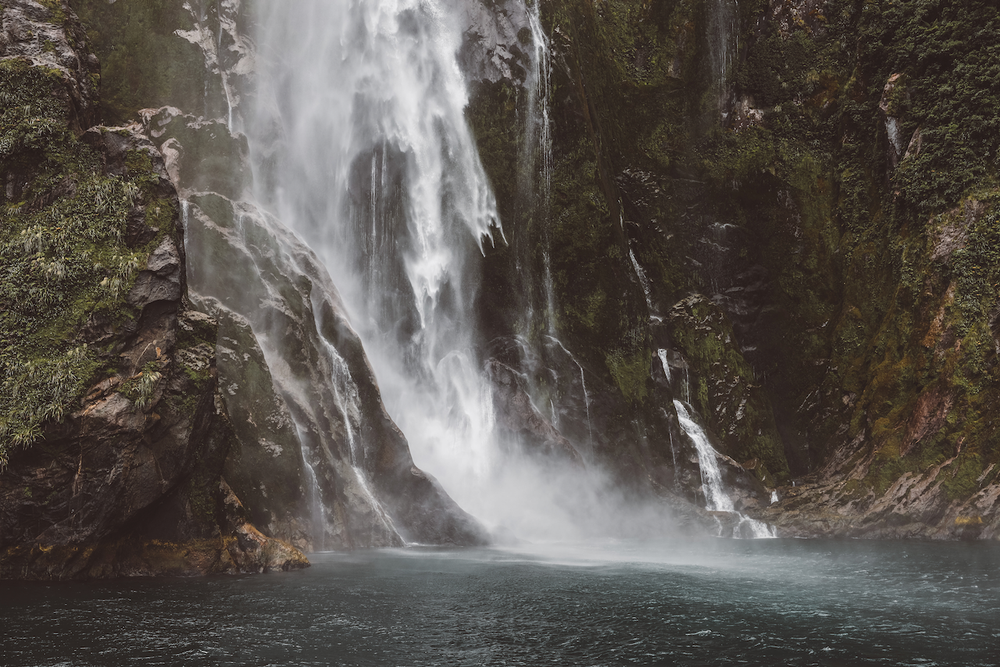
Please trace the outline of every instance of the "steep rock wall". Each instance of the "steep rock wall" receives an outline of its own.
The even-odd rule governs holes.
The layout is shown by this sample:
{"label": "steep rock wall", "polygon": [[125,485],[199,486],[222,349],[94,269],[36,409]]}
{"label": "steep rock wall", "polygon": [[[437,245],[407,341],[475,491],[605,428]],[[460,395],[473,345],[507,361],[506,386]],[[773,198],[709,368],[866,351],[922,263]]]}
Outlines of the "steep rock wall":
{"label": "steep rock wall", "polygon": [[[763,476],[771,484],[805,477],[778,490],[787,500],[770,507],[766,516],[792,534],[844,534],[876,536],[990,537],[996,535],[997,399],[995,180],[994,95],[988,82],[998,10],[987,3],[912,2],[894,6],[840,2],[611,2],[548,4],[546,25],[555,48],[566,54],[567,72],[579,72],[575,96],[560,97],[558,78],[552,100],[570,99],[572,115],[556,116],[556,137],[581,120],[592,136],[570,171],[582,178],[577,193],[592,188],[622,205],[625,235],[650,285],[650,311],[678,313],[666,327],[650,327],[655,344],[681,355],[670,361],[690,379],[691,397],[728,452]],[[587,226],[577,221],[557,251],[575,258]],[[561,300],[595,299],[596,287],[575,279]],[[719,315],[693,317],[681,299],[692,295]],[[755,399],[732,394],[739,382],[753,388]],[[602,344],[603,337],[579,341],[577,350]],[[741,404],[747,408],[735,424],[728,421]],[[616,246],[604,241],[589,246],[591,252]]]}
{"label": "steep rock wall", "polygon": [[52,579],[284,569],[309,565],[299,550],[257,532],[220,475],[234,439],[216,390],[215,322],[187,307],[182,230],[176,193],[167,176],[162,157],[137,126],[87,128],[96,116],[97,60],[90,54],[77,18],[65,3],[9,0],[0,5],[3,28],[0,56],[0,94],[4,99],[0,162],[4,185],[0,229],[3,289],[0,298],[0,363],[3,381],[0,403],[0,577]]}

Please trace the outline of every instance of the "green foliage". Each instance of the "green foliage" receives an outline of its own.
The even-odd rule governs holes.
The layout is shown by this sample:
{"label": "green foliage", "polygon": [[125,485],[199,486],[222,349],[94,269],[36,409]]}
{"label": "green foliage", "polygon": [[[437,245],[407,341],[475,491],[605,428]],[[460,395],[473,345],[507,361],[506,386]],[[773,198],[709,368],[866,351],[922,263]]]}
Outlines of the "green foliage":
{"label": "green foliage", "polygon": [[58,25],[63,25],[66,21],[67,17],[62,0],[37,0],[37,2],[49,10],[51,22]]}
{"label": "green foliage", "polygon": [[5,356],[2,362],[3,377],[0,390],[0,470],[5,466],[12,450],[32,445],[42,434],[42,426],[49,421],[61,421],[71,410],[73,402],[82,394],[97,365],[86,345],[68,349],[63,354],[52,354],[24,361]]}
{"label": "green foliage", "polygon": [[956,462],[943,472],[944,479],[942,486],[949,499],[954,500],[968,498],[977,492],[979,488],[978,478],[982,475],[984,468],[981,458],[976,454],[960,456]]}
{"label": "green foliage", "polygon": [[907,130],[920,127],[922,138],[921,154],[904,161],[893,178],[903,204],[921,213],[936,212],[953,206],[972,188],[995,181],[1000,149],[1000,91],[995,83],[1000,77],[1000,45],[995,38],[1000,32],[1000,7],[990,2],[953,3],[942,0],[913,0],[886,5],[878,4],[878,16],[864,30],[872,41],[885,40],[884,51],[872,45],[873,57],[883,56],[883,67],[906,74],[909,100],[905,114]]}
{"label": "green foliage", "polygon": [[682,352],[690,366],[690,378],[693,383],[691,402],[722,440],[729,455],[750,466],[762,480],[772,485],[788,478],[789,471],[781,440],[778,435],[770,404],[757,381],[754,370],[746,360],[737,345],[732,327],[720,308],[703,297],[692,296],[675,305],[669,316],[671,334],[676,350]]}
{"label": "green foliage", "polygon": [[633,404],[638,404],[644,402],[648,393],[647,387],[649,378],[649,358],[641,348],[627,358],[621,349],[617,349],[606,356],[605,362],[617,387],[618,387],[626,401]]}
{"label": "green foliage", "polygon": [[8,185],[0,202],[0,466],[16,448],[28,446],[40,438],[46,422],[58,422],[71,412],[97,372],[112,361],[79,340],[79,330],[94,313],[102,313],[118,321],[132,315],[124,300],[158,237],[145,248],[130,248],[125,244],[126,218],[135,205],[149,199],[148,183],[101,175],[99,156],[73,136],[67,125],[67,111],[59,95],[63,81],[46,70],[15,60],[0,61],[0,174],[4,174]]}
{"label": "green foliage", "polygon": [[965,246],[952,254],[952,266],[957,282],[956,304],[960,310],[961,320],[957,332],[964,336],[975,322],[981,322],[988,319],[989,312],[995,305],[997,296],[1000,292],[1000,209],[994,208],[974,221],[967,231],[968,236]]}
{"label": "green foliage", "polygon": [[119,392],[131,400],[137,409],[144,410],[151,405],[156,387],[163,375],[158,371],[159,365],[155,360],[147,363],[140,372],[120,385]]}

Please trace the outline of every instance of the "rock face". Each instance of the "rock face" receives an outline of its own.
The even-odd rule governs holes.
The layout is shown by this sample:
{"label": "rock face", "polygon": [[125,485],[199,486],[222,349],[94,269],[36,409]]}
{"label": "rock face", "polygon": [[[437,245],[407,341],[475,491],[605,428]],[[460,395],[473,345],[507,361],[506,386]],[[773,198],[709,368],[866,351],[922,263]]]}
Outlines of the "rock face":
{"label": "rock face", "polygon": [[503,79],[514,82],[524,82],[531,66],[527,53],[531,46],[531,34],[525,5],[515,0],[488,3],[481,0],[450,0],[444,4],[452,5],[464,32],[464,38],[459,57],[459,61],[468,79],[473,82],[484,81],[497,82]]}
{"label": "rock face", "polygon": [[[554,0],[539,5],[552,76],[537,76],[531,17],[522,2],[450,1],[466,37],[458,55],[472,92],[466,115],[497,198],[507,243],[485,249],[476,312],[500,430],[555,466],[600,466],[632,494],[654,497],[693,525],[715,524],[700,509],[698,458],[678,426],[673,400],[688,402],[711,436],[739,509],[775,524],[783,534],[995,539],[1000,481],[1000,200],[994,162],[1000,144],[993,65],[1000,14],[985,3],[938,7],[930,15],[883,3],[785,2],[732,3]],[[323,265],[285,227],[249,202],[248,143],[240,133],[242,106],[253,92],[252,18],[240,1],[165,3],[78,1],[95,30],[87,36],[60,2],[4,1],[2,73],[21,97],[1,110],[11,138],[0,154],[5,216],[19,221],[4,258],[36,252],[11,278],[4,317],[28,317],[32,303],[54,306],[52,288],[69,268],[34,227],[53,202],[77,197],[95,209],[99,193],[35,159],[46,135],[34,131],[26,92],[55,75],[53,118],[79,134],[96,120],[95,60],[77,55],[92,48],[104,55],[104,118],[120,120],[144,106],[142,129],[88,131],[83,138],[105,177],[137,184],[142,196],[119,184],[125,253],[103,259],[91,301],[107,298],[128,317],[106,312],[77,325],[81,333],[47,357],[26,337],[3,339],[9,419],[2,427],[17,485],[34,479],[18,462],[43,450],[19,448],[43,436],[79,454],[79,442],[52,423],[126,433],[136,442],[119,461],[99,447],[87,450],[105,470],[147,470],[149,433],[212,433],[219,416],[202,400],[183,413],[159,407],[190,390],[174,366],[191,363],[190,381],[214,368],[204,348],[171,342],[174,328],[197,325],[177,303],[185,291],[185,245],[169,225],[172,194],[159,173],[158,153],[183,202],[190,278],[202,310],[217,319],[220,392],[241,444],[220,459],[228,487],[212,482],[219,538],[243,546],[235,564],[273,552],[244,521],[305,548],[393,545],[403,542],[480,543],[485,534],[411,460],[405,440],[385,413],[374,376]],[[176,503],[136,496],[135,518],[193,504],[180,490],[191,469],[181,454],[163,457]],[[28,503],[55,533],[78,530],[41,506],[34,490]],[[152,543],[110,532],[135,559]],[[180,533],[197,540],[215,530],[194,522]],[[34,331],[46,341],[69,326],[61,321]],[[94,485],[85,467],[59,478]],[[107,370],[105,384],[83,386],[95,369]],[[20,517],[9,530],[27,535],[30,518]],[[39,409],[18,409],[30,392]],[[91,507],[95,527],[112,525]]]}
{"label": "rock face", "polygon": [[[90,76],[97,61],[85,51],[78,19],[64,3],[3,2],[4,50],[0,66],[4,98],[21,106],[5,106],[0,167],[5,183],[0,238],[4,270],[0,339],[3,345],[3,417],[0,433],[0,577],[55,579],[141,575],[257,571],[308,566],[301,551],[257,532],[220,475],[235,438],[217,391],[215,354],[216,322],[187,306],[183,238],[177,198],[160,155],[137,125],[115,128],[96,126],[74,137],[93,117],[96,100]],[[24,238],[39,239],[24,247]]]}
{"label": "rock face", "polygon": [[[656,355],[662,349],[672,395],[689,400],[719,437],[718,446],[778,490],[782,499],[763,515],[790,534],[993,538],[999,455],[995,417],[1000,383],[997,339],[996,198],[991,135],[958,137],[948,127],[994,127],[986,108],[995,95],[983,74],[989,32],[1000,20],[996,9],[970,6],[947,11],[925,36],[917,18],[895,8],[816,2],[742,4],[720,32],[716,4],[606,2],[597,4],[569,0],[543,5],[542,18],[552,43],[552,206],[544,234],[524,215],[521,230],[504,223],[509,236],[527,235],[529,247],[549,243],[550,257],[534,257],[537,274],[548,260],[561,338],[592,374],[597,406],[624,405],[602,429],[642,422],[651,441],[671,439],[649,419],[649,367],[657,384]],[[500,190],[518,181],[497,141],[506,123],[494,110],[519,97],[502,82],[479,87],[470,107],[487,168]],[[951,82],[931,64],[944,54],[967,74]],[[967,29],[971,42],[953,53],[945,35]],[[598,446],[620,465],[623,438]],[[531,262],[524,252],[498,273],[509,276]]]}
{"label": "rock face", "polygon": [[41,2],[30,0],[5,0],[2,6],[0,37],[0,59],[18,58],[30,61],[32,65],[58,71],[63,84],[55,93],[66,106],[67,120],[72,128],[78,132],[93,126],[97,117],[98,94],[97,85],[100,75],[99,63],[87,44],[85,32],[71,10],[60,0]]}

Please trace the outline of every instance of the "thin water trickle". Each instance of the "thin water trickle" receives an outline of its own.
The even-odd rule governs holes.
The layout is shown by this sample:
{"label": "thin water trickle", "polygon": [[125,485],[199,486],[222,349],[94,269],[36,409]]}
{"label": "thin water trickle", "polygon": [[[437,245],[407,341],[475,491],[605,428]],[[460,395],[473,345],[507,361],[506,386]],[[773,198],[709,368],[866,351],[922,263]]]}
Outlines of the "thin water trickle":
{"label": "thin water trickle", "polygon": [[535,204],[535,216],[542,226],[542,243],[543,285],[546,301],[546,329],[549,335],[556,336],[556,302],[551,263],[551,243],[549,233],[549,220],[552,171],[553,167],[551,125],[549,106],[551,90],[551,58],[549,40],[542,27],[540,16],[540,0],[535,0],[527,5],[527,19],[532,38],[531,61],[531,71],[526,86],[528,94],[527,107],[528,120],[524,140],[524,164],[531,166],[538,164],[538,173],[533,169],[523,169],[519,186],[522,196],[527,193]]}
{"label": "thin water trickle", "polygon": [[658,359],[660,359],[662,368],[668,385],[671,383],[671,374],[667,357],[667,350],[662,348],[657,350]]}
{"label": "thin water trickle", "polygon": [[300,452],[307,485],[307,493],[310,515],[310,530],[312,537],[312,542],[311,546],[313,551],[324,551],[326,547],[326,509],[324,505],[315,469],[307,457],[306,440],[305,435],[300,427],[297,427],[297,433],[300,444]]}
{"label": "thin water trickle", "polygon": [[711,82],[717,105],[716,111],[724,122],[728,116],[730,96],[730,80],[733,64],[738,53],[738,36],[737,23],[739,12],[737,0],[714,0],[709,6],[707,35],[709,48],[709,62],[712,78]]}
{"label": "thin water trickle", "polygon": [[583,366],[569,350],[558,339],[550,335],[547,338],[558,346],[570,359],[579,369],[581,388],[584,400],[588,431],[589,444],[593,446],[593,433],[590,410],[591,410],[590,399],[586,386],[585,373]]}
{"label": "thin water trickle", "polygon": [[734,537],[772,538],[776,536],[773,528],[764,523],[745,516],[736,511],[733,501],[726,491],[718,461],[718,452],[713,448],[705,431],[693,418],[683,402],[674,399],[674,405],[681,428],[690,438],[697,451],[702,482],[702,487],[706,502],[706,510],[731,514],[739,520],[733,532]]}

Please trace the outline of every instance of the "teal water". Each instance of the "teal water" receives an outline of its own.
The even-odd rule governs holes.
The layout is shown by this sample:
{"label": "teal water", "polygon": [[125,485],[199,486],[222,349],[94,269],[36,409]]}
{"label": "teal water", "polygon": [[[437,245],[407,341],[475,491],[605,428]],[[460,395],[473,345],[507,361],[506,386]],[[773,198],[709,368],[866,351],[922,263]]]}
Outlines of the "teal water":
{"label": "teal water", "polygon": [[770,540],[748,541],[709,540],[694,542],[610,543],[472,550],[410,549],[310,555],[314,566],[306,571],[253,576],[49,584],[0,583],[0,623],[4,665],[847,665],[1000,665],[1000,545],[982,544]]}

